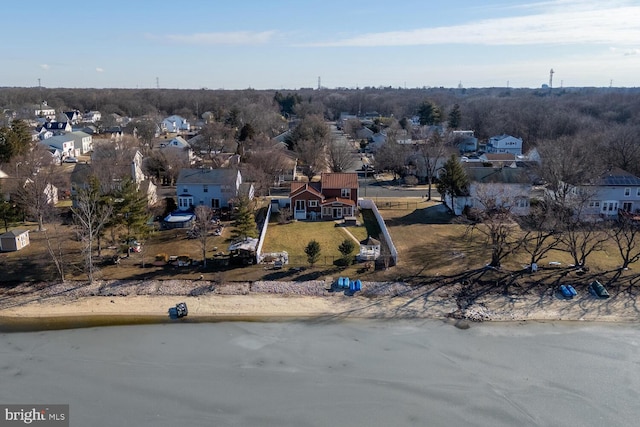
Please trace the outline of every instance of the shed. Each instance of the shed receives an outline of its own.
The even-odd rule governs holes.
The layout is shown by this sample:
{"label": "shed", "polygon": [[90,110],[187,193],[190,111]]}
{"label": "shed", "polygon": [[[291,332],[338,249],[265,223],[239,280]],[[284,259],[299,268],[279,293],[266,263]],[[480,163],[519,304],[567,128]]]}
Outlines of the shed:
{"label": "shed", "polygon": [[29,230],[12,230],[0,235],[0,250],[5,252],[10,251],[16,251],[20,250],[30,244],[29,237]]}
{"label": "shed", "polygon": [[380,255],[380,248],[381,242],[369,236],[367,239],[360,241],[360,251],[357,259],[364,260],[376,260]]}

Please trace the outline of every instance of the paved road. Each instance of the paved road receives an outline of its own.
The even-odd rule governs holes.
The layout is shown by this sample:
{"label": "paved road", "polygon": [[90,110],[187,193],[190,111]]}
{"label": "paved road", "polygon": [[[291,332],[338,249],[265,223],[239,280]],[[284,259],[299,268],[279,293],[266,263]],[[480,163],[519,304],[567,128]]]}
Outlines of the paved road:
{"label": "paved road", "polygon": [[[384,180],[390,177],[374,178],[370,172],[366,178],[362,172],[364,164],[372,160],[364,157],[365,155],[358,152],[354,143],[341,131],[336,129],[335,125],[331,125],[332,135],[335,140],[348,146],[353,150],[354,166],[347,171],[352,172],[359,172],[360,197],[366,198],[385,197],[421,197],[426,196],[428,191],[427,186],[406,187],[399,185],[392,184],[390,180]],[[433,200],[440,200],[440,196],[434,185],[431,192]]]}

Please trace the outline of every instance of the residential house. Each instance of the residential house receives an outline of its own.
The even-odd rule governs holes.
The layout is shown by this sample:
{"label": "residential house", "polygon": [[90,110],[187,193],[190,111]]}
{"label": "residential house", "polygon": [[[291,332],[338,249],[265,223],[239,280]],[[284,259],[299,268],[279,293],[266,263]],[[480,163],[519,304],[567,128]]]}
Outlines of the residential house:
{"label": "residential house", "polygon": [[72,157],[80,154],[79,148],[76,152],[75,143],[75,138],[66,133],[62,135],[57,135],[40,141],[39,143],[50,149],[57,149],[61,154],[63,159],[70,156]]}
{"label": "residential house", "polygon": [[478,139],[474,135],[474,131],[470,130],[455,130],[451,132],[454,143],[460,152],[461,153],[467,153],[474,152],[478,150]]}
{"label": "residential house", "polygon": [[366,127],[362,127],[362,128],[356,131],[356,135],[357,139],[369,141],[374,135],[374,132],[370,129]]}
{"label": "residential house", "polygon": [[122,127],[118,126],[111,126],[104,130],[102,133],[108,136],[111,141],[113,141],[117,142],[122,140],[124,135],[124,132]]}
{"label": "residential house", "polygon": [[177,136],[166,142],[160,143],[160,149],[170,149],[179,150],[183,152],[189,162],[192,166],[198,159],[196,155],[195,155],[191,146],[182,136]]}
{"label": "residential house", "polygon": [[55,134],[59,134],[65,132],[71,132],[73,129],[71,123],[67,121],[52,121],[44,123],[43,127],[47,130],[51,131]]}
{"label": "residential house", "polygon": [[30,109],[34,117],[45,118],[50,120],[54,120],[56,116],[55,108],[48,106],[47,101],[43,101],[41,104],[37,104],[31,107]]}
{"label": "residential house", "polygon": [[[197,206],[202,205],[217,209],[230,207],[234,198],[238,197],[241,193],[242,176],[239,170],[227,168],[225,169],[211,169],[199,168],[197,169],[184,169],[180,170],[176,183],[176,188],[178,203],[178,209],[182,211],[187,211]],[[247,190],[246,195],[252,198],[253,194],[252,185]]]}
{"label": "residential house", "polygon": [[30,244],[29,235],[29,230],[11,230],[7,232],[0,235],[0,250],[5,252],[10,251],[17,251],[22,249]]}
{"label": "residential house", "polygon": [[82,118],[82,113],[78,110],[75,110],[71,111],[67,111],[63,112],[64,116],[66,117],[65,120],[69,122],[73,125],[77,124]]}
{"label": "residential house", "polygon": [[509,135],[504,134],[489,138],[489,139],[486,145],[486,152],[491,153],[508,153],[513,154],[517,156],[522,155],[522,150],[523,140]]}
{"label": "residential house", "polygon": [[514,215],[528,215],[530,208],[530,201],[532,186],[532,180],[526,168],[478,167],[471,164],[464,164],[466,172],[470,182],[468,196],[460,196],[453,199],[448,194],[445,198],[445,203],[457,215],[461,215],[466,207],[484,209],[483,199],[492,199],[496,204],[510,209]]}
{"label": "residential house", "polygon": [[96,144],[96,148],[92,153],[91,159],[92,163],[86,171],[83,171],[82,165],[77,165],[72,174],[72,183],[74,187],[83,184],[88,178],[89,174],[96,175],[100,180],[104,188],[108,191],[119,188],[121,180],[126,177],[130,177],[137,187],[137,190],[146,195],[147,199],[147,204],[151,206],[157,203],[157,186],[143,173],[143,156],[140,151],[134,148],[124,148],[112,144],[108,141],[104,141]]}
{"label": "residential house", "polygon": [[311,183],[293,182],[291,187],[290,198],[295,219],[340,219],[355,216],[358,199],[358,180],[357,173],[322,173],[320,181]]}
{"label": "residential house", "polygon": [[190,131],[190,125],[187,119],[177,115],[173,115],[164,119],[161,124],[161,127],[164,132],[172,133],[176,133],[184,131]]}
{"label": "residential house", "polygon": [[490,164],[494,167],[516,167],[516,155],[509,153],[485,153],[479,156],[479,160],[485,163]]}
{"label": "residential house", "polygon": [[74,147],[80,149],[80,154],[84,154],[87,153],[93,149],[92,135],[86,133],[81,131],[75,131],[68,134],[70,136],[74,139]]}
{"label": "residential house", "polygon": [[82,120],[84,122],[91,123],[95,123],[101,120],[102,119],[101,112],[92,110],[84,114]]}
{"label": "residential house", "polygon": [[569,192],[571,196],[588,199],[585,206],[582,210],[581,214],[584,218],[595,217],[609,219],[615,219],[620,212],[636,214],[640,213],[640,178],[619,168],[613,168],[606,172],[597,180],[592,184],[586,184],[572,187]]}

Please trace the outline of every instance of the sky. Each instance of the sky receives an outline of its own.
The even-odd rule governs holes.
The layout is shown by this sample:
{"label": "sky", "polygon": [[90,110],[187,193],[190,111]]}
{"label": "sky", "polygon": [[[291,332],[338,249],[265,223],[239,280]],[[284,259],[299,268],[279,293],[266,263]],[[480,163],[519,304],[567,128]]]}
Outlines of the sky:
{"label": "sky", "polygon": [[178,0],[115,0],[54,6],[50,1],[35,0],[3,4],[0,87],[45,87],[88,88],[271,89],[326,88],[399,87],[493,87],[536,88],[549,83],[553,69],[552,87],[639,87],[640,74],[640,0],[407,0],[400,2],[373,0]]}

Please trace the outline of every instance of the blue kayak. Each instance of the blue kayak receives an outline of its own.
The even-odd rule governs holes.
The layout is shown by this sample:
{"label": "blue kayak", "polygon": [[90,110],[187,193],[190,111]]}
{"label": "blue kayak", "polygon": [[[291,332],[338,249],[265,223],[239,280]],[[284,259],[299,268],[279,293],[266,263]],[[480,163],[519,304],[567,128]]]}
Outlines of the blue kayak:
{"label": "blue kayak", "polygon": [[571,298],[574,296],[567,286],[561,284],[559,288],[564,298]]}

